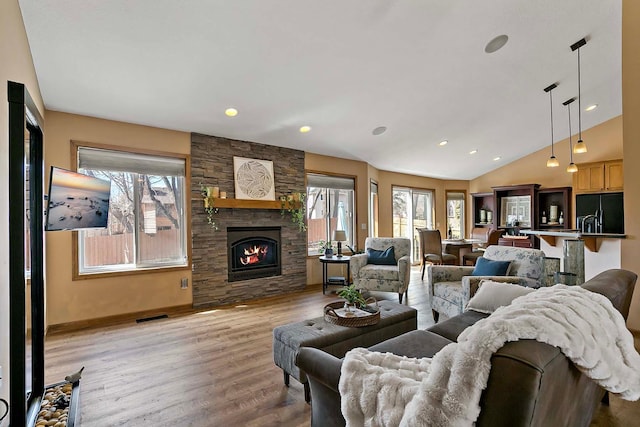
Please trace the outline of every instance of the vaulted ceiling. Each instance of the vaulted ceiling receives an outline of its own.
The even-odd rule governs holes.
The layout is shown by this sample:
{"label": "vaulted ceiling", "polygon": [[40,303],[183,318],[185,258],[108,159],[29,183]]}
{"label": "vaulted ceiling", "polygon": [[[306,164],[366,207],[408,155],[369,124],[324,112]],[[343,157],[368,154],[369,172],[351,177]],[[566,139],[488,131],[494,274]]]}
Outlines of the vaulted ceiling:
{"label": "vaulted ceiling", "polygon": [[[542,90],[554,81],[554,134],[556,142],[569,136],[565,100],[577,95],[577,55],[569,46],[584,37],[588,44],[581,48],[582,109],[596,103],[596,110],[581,113],[583,131],[621,114],[621,1],[581,0],[451,0],[383,0],[337,1],[282,0],[184,1],[156,0],[19,0],[44,101],[48,109],[165,128],[200,133],[299,149],[304,151],[364,161],[379,169],[447,179],[471,179],[551,144],[549,95]],[[508,35],[508,42],[497,52],[485,53],[486,44],[499,35]],[[577,133],[578,102],[573,104],[573,134]],[[229,106],[240,111],[234,118],[223,114]],[[374,128],[386,126],[385,133],[373,135]],[[307,134],[298,131],[304,124],[312,128]]]}

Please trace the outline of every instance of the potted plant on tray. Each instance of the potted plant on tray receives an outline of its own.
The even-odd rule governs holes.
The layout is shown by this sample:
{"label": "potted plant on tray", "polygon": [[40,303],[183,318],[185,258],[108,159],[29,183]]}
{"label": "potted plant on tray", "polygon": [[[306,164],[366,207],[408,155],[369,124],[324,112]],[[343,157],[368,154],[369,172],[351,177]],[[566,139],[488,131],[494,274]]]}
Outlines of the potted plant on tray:
{"label": "potted plant on tray", "polygon": [[355,285],[346,286],[337,293],[338,296],[346,300],[345,307],[348,310],[351,305],[358,308],[366,306],[366,301],[358,289],[355,288]]}

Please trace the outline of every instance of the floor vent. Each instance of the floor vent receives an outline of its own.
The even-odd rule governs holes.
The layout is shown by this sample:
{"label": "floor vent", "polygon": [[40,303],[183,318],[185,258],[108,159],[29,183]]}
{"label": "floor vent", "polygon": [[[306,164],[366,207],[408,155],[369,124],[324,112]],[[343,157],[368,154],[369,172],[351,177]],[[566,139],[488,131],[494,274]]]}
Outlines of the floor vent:
{"label": "floor vent", "polygon": [[167,318],[168,318],[168,315],[164,314],[161,315],[144,318],[136,319],[136,323],[140,323],[145,322],[162,319]]}

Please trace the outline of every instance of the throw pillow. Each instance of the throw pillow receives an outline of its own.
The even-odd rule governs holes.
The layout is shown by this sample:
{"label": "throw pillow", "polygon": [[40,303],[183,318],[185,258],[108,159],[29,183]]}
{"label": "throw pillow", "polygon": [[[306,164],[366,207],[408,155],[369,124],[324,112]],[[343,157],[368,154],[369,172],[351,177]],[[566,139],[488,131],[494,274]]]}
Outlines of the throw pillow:
{"label": "throw pillow", "polygon": [[491,260],[483,257],[479,257],[476,262],[475,268],[472,273],[473,276],[506,276],[511,264],[511,261],[503,261]]}
{"label": "throw pillow", "polygon": [[395,258],[394,247],[392,246],[384,250],[377,250],[370,248],[367,249],[368,264],[381,265],[396,265],[397,263]]}
{"label": "throw pillow", "polygon": [[476,293],[467,304],[466,309],[488,314],[492,313],[498,308],[502,306],[510,305],[513,300],[518,297],[529,293],[535,291],[535,289],[522,286],[516,284],[496,282],[488,280],[482,280]]}

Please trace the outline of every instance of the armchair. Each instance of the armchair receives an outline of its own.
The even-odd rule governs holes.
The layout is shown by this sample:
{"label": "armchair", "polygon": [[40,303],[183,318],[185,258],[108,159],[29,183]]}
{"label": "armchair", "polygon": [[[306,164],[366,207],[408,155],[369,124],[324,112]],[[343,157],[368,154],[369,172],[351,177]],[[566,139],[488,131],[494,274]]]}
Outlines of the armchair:
{"label": "armchair", "polygon": [[493,245],[486,248],[483,257],[491,260],[502,261],[512,261],[507,276],[471,276],[475,267],[459,266],[440,266],[432,265],[427,268],[428,274],[427,279],[432,311],[435,322],[438,322],[440,313],[452,317],[462,313],[470,298],[475,294],[482,279],[490,279],[494,281],[513,283],[523,286],[536,288],[547,285],[545,269],[545,255],[543,251],[534,249]]}
{"label": "armchair", "polygon": [[393,245],[396,261],[396,265],[386,265],[368,264],[368,257],[366,253],[362,254],[352,255],[350,262],[350,266],[354,285],[358,289],[364,289],[378,291],[397,292],[399,296],[399,302],[402,303],[403,298],[403,294],[407,294],[410,276],[411,259],[410,261],[411,240],[406,238],[378,238],[368,237],[365,241],[365,249],[385,250]]}

